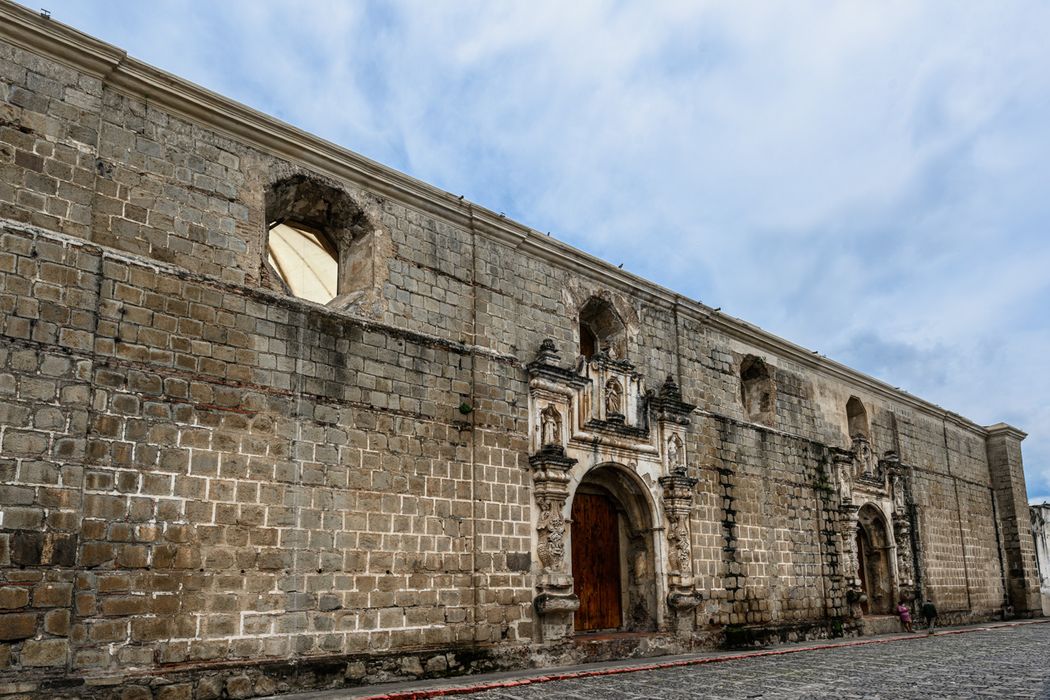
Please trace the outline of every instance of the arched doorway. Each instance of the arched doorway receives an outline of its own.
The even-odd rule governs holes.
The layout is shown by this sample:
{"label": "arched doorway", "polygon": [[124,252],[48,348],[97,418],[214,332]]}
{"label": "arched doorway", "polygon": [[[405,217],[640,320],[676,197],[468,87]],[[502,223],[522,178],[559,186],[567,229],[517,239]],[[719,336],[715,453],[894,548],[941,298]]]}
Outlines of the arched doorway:
{"label": "arched doorway", "polygon": [[615,631],[646,631],[656,629],[656,574],[653,546],[652,512],[645,492],[632,476],[617,466],[607,465],[590,470],[576,489],[571,508],[571,558],[574,592],[581,602],[573,618],[576,632]]}
{"label": "arched doorway", "polygon": [[867,597],[867,601],[862,603],[862,609],[865,614],[885,615],[894,613],[895,606],[892,567],[891,561],[892,551],[885,517],[878,507],[870,503],[863,506],[858,513],[857,546],[858,562],[858,573],[863,591]]}

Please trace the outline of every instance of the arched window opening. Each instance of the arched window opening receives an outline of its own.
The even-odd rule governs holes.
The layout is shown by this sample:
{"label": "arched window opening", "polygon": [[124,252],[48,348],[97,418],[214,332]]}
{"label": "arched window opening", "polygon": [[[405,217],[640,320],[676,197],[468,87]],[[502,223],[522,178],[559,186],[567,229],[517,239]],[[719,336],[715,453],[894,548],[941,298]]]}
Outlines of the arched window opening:
{"label": "arched window opening", "polygon": [[752,355],[748,355],[743,359],[740,370],[741,392],[741,398],[745,415],[750,421],[772,426],[775,420],[776,402],[776,394],[775,385],[769,367],[762,359]]}
{"label": "arched window opening", "polygon": [[852,439],[859,435],[865,438],[870,438],[870,432],[867,412],[862,402],[856,396],[851,396],[847,402],[846,406],[849,437]]}
{"label": "arched window opening", "polygon": [[304,175],[296,175],[277,182],[268,189],[266,199],[267,238],[265,258],[273,286],[295,296],[322,304],[351,300],[355,293],[372,288],[375,282],[374,247],[375,233],[368,223],[362,210],[347,193],[335,186]]}
{"label": "arched window opening", "polygon": [[579,314],[580,354],[589,359],[600,352],[604,352],[614,359],[626,359],[626,327],[609,302],[593,296],[581,309]]}

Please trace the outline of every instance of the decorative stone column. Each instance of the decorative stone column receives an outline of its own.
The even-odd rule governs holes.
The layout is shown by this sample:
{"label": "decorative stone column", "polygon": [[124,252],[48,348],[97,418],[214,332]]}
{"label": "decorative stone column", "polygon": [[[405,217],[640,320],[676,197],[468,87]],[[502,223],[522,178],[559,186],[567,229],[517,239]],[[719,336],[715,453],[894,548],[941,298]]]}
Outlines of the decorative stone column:
{"label": "decorative stone column", "polygon": [[691,612],[703,599],[695,587],[691,545],[690,522],[694,499],[694,489],[699,479],[688,476],[685,432],[694,405],[683,401],[680,389],[672,377],[668,376],[656,394],[648,400],[652,418],[658,426],[664,467],[668,472],[658,480],[663,489],[663,504],[667,527],[668,555],[667,559],[668,605],[672,610],[680,627],[688,626]]}
{"label": "decorative stone column", "polygon": [[687,614],[701,602],[701,595],[695,588],[692,559],[690,528],[690,519],[694,497],[694,489],[699,479],[688,477],[686,467],[677,467],[670,475],[659,478],[659,482],[663,489],[663,506],[668,525],[667,533],[668,547],[668,605],[680,618]]}
{"label": "decorative stone column", "polygon": [[855,505],[853,499],[855,454],[851,451],[835,449],[832,455],[832,470],[840,497],[839,520],[840,558],[839,562],[845,597],[852,616],[859,617],[861,613],[860,604],[864,595],[861,586],[858,569],[859,565],[856,546],[859,506]]}
{"label": "decorative stone column", "polygon": [[572,372],[559,366],[559,356],[552,340],[543,341],[535,360],[528,365],[531,381],[530,411],[534,411],[532,435],[534,453],[529,457],[537,514],[537,554],[542,568],[537,577],[534,606],[539,618],[540,637],[545,642],[554,642],[573,634],[573,613],[580,607],[578,598],[574,593],[573,582],[565,556],[566,525],[564,511],[568,495],[569,471],[578,461],[566,455],[565,446],[567,439],[570,401],[558,387],[588,384]]}
{"label": "decorative stone column", "polygon": [[568,472],[577,460],[566,457],[561,446],[548,445],[529,458],[534,485],[534,493],[539,515],[537,523],[538,544],[537,551],[543,569],[537,579],[537,594],[534,605],[541,622],[541,639],[546,642],[558,640],[571,635],[573,627],[573,614],[579,607],[579,600],[573,591],[573,580],[567,569],[565,558],[566,526],[563,513],[568,494]]}
{"label": "decorative stone column", "polygon": [[898,596],[910,602],[915,596],[914,568],[911,535],[910,499],[908,495],[907,474],[896,453],[886,453],[882,462],[888,475],[891,499],[893,504],[892,521],[896,547]]}
{"label": "decorative stone column", "polygon": [[866,596],[862,588],[859,576],[859,561],[856,547],[859,507],[851,503],[840,506],[841,519],[842,557],[843,579],[845,588],[846,600],[850,608],[850,614],[855,617],[860,617],[862,613],[860,605],[864,600]]}

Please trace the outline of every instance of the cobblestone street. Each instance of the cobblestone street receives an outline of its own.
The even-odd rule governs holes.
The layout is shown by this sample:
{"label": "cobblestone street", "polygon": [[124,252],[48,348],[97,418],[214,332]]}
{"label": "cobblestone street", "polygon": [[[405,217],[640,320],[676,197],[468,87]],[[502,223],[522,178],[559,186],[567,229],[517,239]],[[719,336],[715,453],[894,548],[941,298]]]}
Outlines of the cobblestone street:
{"label": "cobblestone street", "polygon": [[716,663],[535,684],[459,696],[479,700],[604,699],[787,698],[1050,698],[1050,624],[1037,624],[955,634],[940,634],[911,640],[734,660]]}

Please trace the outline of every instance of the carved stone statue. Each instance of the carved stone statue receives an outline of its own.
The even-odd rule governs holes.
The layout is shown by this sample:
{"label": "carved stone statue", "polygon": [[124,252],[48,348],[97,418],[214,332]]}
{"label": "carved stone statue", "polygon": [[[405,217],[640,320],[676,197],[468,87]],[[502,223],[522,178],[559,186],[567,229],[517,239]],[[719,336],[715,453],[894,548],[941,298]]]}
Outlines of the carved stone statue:
{"label": "carved stone statue", "polygon": [[559,445],[562,443],[561,434],[561,416],[557,409],[553,405],[549,405],[540,413],[541,429],[541,446],[554,445]]}
{"label": "carved stone statue", "polygon": [[865,436],[858,434],[853,438],[853,446],[856,457],[857,465],[857,475],[874,476],[876,471],[876,460],[875,455],[868,440]]}
{"label": "carved stone statue", "polygon": [[843,503],[852,503],[852,477],[850,465],[846,463],[840,463],[838,466],[838,476],[840,496]]}
{"label": "carved stone statue", "polygon": [[672,434],[668,441],[667,448],[667,462],[670,469],[681,466],[682,460],[682,443],[680,438],[676,435]]}
{"label": "carved stone statue", "polygon": [[891,479],[893,502],[894,511],[899,514],[903,514],[905,511],[904,487],[903,480],[899,474],[894,474]]}
{"label": "carved stone statue", "polygon": [[623,392],[619,382],[614,378],[610,378],[606,384],[605,389],[605,397],[606,417],[623,413]]}

